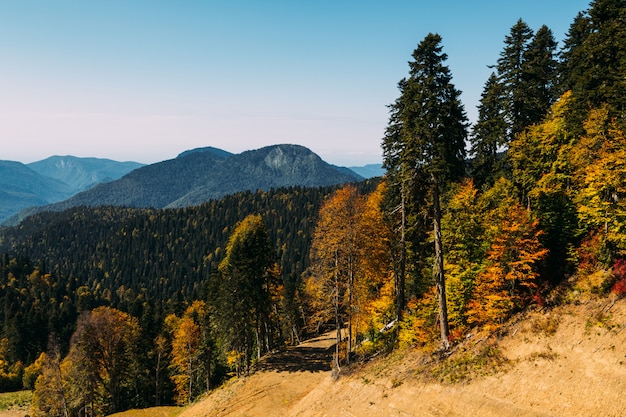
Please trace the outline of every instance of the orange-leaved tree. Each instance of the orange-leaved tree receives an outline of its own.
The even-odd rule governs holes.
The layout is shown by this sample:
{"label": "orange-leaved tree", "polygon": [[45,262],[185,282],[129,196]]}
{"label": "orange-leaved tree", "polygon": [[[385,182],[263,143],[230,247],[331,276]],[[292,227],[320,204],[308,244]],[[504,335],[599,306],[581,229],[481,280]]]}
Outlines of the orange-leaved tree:
{"label": "orange-leaved tree", "polygon": [[501,179],[483,195],[487,209],[484,220],[490,226],[485,235],[490,244],[484,269],[476,276],[472,297],[468,304],[468,322],[491,328],[497,327],[517,308],[522,307],[524,302],[536,291],[538,274],[536,270],[537,263],[546,256],[547,250],[542,247],[539,238],[541,234],[537,220],[532,218],[531,212],[520,204],[514,197],[512,186],[508,180]]}
{"label": "orange-leaved tree", "polygon": [[355,279],[359,274],[363,257],[360,242],[362,232],[359,217],[363,210],[364,200],[353,185],[347,185],[327,198],[320,209],[318,222],[314,234],[311,250],[312,265],[311,269],[312,273],[306,284],[307,289],[320,297],[322,310],[332,312],[337,334],[337,347],[335,363],[339,367],[339,344],[342,338],[341,332],[345,321],[348,327],[347,331],[348,339],[347,348],[348,356],[352,348],[352,326],[353,322],[354,288]]}

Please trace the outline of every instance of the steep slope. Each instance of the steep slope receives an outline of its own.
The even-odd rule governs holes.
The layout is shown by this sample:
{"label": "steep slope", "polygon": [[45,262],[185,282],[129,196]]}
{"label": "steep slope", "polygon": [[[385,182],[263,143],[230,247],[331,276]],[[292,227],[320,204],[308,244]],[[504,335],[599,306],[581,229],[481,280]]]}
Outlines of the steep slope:
{"label": "steep slope", "polygon": [[75,193],[86,190],[99,183],[109,182],[115,180],[144,165],[136,162],[119,162],[108,159],[92,158],[81,158],[73,156],[53,156],[46,159],[28,164],[28,167],[43,176],[59,180],[70,186]]}
{"label": "steep slope", "polygon": [[43,208],[35,208],[21,213],[20,218],[45,210],[59,211],[78,206],[97,206],[108,205],[134,207],[173,208],[194,205],[241,191],[254,191],[293,185],[312,186],[332,185],[362,180],[360,176],[340,170],[328,164],[307,148],[296,145],[275,145],[234,155],[214,148],[203,148],[182,153],[177,158],[146,166],[135,170],[115,181],[100,184],[69,199]]}
{"label": "steep slope", "polygon": [[[434,362],[432,356],[406,350],[367,363],[335,381],[328,370],[324,376],[310,374],[313,385],[304,385],[297,371],[278,373],[275,369],[259,372],[246,380],[237,381],[217,390],[181,414],[186,417],[218,416],[222,417],[245,415],[251,417],[281,416],[285,417],[360,416],[404,416],[551,417],[626,416],[626,399],[624,392],[626,381],[626,300],[585,300],[579,304],[562,306],[549,311],[528,312],[510,325],[503,337],[472,337],[447,359]],[[494,367],[478,352],[486,352],[499,357],[498,366]],[[299,388],[299,395],[286,397],[285,393]],[[476,359],[468,362],[468,354],[473,354]]]}
{"label": "steep slope", "polygon": [[68,198],[72,193],[71,187],[61,181],[43,176],[34,171],[24,164],[18,162],[8,161],[0,161],[0,223],[12,215],[23,209],[36,205],[41,205],[53,203]]}

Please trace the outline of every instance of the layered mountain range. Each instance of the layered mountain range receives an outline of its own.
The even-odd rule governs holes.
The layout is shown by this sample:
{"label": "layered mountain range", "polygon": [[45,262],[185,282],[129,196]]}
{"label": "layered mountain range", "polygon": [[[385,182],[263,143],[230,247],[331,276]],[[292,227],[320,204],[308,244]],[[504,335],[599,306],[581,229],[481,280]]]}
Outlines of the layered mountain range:
{"label": "layered mountain range", "polygon": [[27,165],[10,161],[0,161],[0,224],[13,225],[30,215],[42,211],[59,211],[78,206],[100,206],[107,205],[133,207],[176,208],[194,205],[229,194],[242,191],[268,190],[272,188],[291,186],[325,186],[357,181],[382,174],[380,166],[373,165],[352,169],[334,166],[327,163],[309,149],[298,145],[281,144],[235,154],[212,147],[194,149],[182,153],[173,159],[145,166],[135,162],[118,162],[104,159],[57,156]]}

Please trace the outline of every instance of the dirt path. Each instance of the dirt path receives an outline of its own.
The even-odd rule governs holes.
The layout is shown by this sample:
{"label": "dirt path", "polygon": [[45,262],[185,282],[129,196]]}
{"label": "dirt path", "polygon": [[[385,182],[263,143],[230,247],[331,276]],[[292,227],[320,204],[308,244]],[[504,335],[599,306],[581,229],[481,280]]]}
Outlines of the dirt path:
{"label": "dirt path", "polygon": [[329,375],[331,362],[334,351],[335,338],[328,334],[318,338],[310,340],[298,346],[270,356],[262,361],[257,372],[251,376],[233,381],[213,392],[203,401],[185,410],[179,417],[201,417],[254,416],[273,417],[286,416],[289,410],[313,390]]}
{"label": "dirt path", "polygon": [[[626,299],[614,304],[597,301],[559,308],[549,313],[543,312],[531,313],[511,327],[509,335],[499,340],[499,349],[508,359],[511,365],[508,371],[462,383],[442,383],[420,377],[416,370],[420,368],[418,357],[408,354],[404,357],[388,357],[369,363],[353,373],[334,380],[329,373],[334,340],[330,335],[307,343],[269,358],[257,373],[248,378],[231,382],[184,412],[181,417],[221,417],[232,416],[261,417],[380,417],[404,416],[475,417],[626,417]],[[551,331],[547,323],[554,319],[557,324]]]}

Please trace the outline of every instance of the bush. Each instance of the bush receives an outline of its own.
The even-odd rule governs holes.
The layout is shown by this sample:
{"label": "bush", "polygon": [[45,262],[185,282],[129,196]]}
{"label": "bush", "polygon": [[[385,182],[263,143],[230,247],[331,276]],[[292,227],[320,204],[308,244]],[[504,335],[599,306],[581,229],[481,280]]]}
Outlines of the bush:
{"label": "bush", "polygon": [[613,274],[614,282],[611,288],[611,292],[621,298],[626,295],[626,260],[622,259],[618,259],[614,261],[613,270]]}

